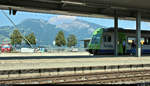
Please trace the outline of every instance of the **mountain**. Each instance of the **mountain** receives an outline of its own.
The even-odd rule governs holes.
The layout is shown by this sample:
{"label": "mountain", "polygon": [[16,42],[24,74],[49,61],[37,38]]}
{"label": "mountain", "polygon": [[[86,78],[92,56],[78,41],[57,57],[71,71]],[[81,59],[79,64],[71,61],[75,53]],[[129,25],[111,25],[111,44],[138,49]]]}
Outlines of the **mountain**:
{"label": "mountain", "polygon": [[[64,22],[60,21],[63,23],[58,24],[56,24],[52,23],[54,24],[48,23],[50,22],[45,20],[39,19],[27,19],[21,22],[21,23],[17,25],[17,27],[22,34],[26,35],[32,32],[34,32],[35,35],[37,39],[37,44],[40,45],[52,45],[53,42],[55,38],[57,33],[59,32],[57,31],[63,30],[66,38],[67,38],[69,34],[73,34],[77,37],[78,41],[83,39],[88,38],[90,37],[92,33],[96,28],[102,27],[104,27],[97,24],[92,23],[78,19],[74,19],[73,21],[69,22]],[[14,27],[10,26],[2,26],[4,27],[0,27],[0,40],[6,41],[10,41],[10,35],[14,29]],[[59,22],[58,20],[57,22]]]}
{"label": "mountain", "polygon": [[86,38],[89,38],[94,30],[100,27],[104,27],[96,24],[81,20],[77,19],[75,20],[73,22],[69,23],[65,23],[55,26],[58,28],[60,28],[65,31],[69,33],[70,34],[75,34],[76,35],[78,40],[82,40]]}

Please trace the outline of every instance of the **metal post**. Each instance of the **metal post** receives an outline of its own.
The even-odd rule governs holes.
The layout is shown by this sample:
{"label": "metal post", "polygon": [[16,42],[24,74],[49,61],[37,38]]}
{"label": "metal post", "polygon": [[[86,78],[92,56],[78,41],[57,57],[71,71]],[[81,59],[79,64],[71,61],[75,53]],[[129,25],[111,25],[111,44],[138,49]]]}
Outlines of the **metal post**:
{"label": "metal post", "polygon": [[141,46],[140,42],[141,38],[141,13],[139,12],[137,12],[136,25],[136,55],[137,57],[141,57]]}
{"label": "metal post", "polygon": [[114,10],[114,55],[117,56],[118,56],[118,48],[117,44],[118,40],[118,17],[117,12],[118,11]]}

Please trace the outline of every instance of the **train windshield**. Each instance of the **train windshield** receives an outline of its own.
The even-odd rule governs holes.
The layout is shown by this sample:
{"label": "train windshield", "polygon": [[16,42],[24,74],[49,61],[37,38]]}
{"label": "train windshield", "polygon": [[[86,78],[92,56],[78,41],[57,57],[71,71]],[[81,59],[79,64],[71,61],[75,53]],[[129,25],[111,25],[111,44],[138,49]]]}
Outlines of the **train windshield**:
{"label": "train windshield", "polygon": [[100,40],[101,34],[95,34],[97,35],[93,35],[92,39],[91,44],[99,44],[100,42]]}

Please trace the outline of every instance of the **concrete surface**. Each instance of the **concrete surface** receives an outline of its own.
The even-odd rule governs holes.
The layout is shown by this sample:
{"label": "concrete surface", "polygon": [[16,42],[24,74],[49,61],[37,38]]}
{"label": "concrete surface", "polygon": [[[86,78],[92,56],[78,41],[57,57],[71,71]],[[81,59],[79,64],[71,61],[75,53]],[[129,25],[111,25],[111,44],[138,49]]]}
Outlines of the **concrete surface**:
{"label": "concrete surface", "polygon": [[81,53],[75,52],[73,53],[39,53],[34,54],[30,53],[25,53],[21,54],[15,53],[8,53],[0,54],[0,70],[9,70],[24,69],[28,69],[45,68],[51,68],[68,67],[74,67],[91,66],[95,66],[112,65],[116,65],[133,64],[150,64],[150,56],[144,56],[140,58],[135,57],[131,56],[120,56],[116,57],[112,56],[94,56],[87,54],[89,53],[83,52],[79,52]]}

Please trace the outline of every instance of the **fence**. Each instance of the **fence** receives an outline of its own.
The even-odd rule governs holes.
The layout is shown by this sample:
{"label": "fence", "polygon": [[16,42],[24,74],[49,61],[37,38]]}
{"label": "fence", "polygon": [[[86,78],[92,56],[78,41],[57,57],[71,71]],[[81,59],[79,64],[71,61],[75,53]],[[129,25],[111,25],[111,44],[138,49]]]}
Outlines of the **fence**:
{"label": "fence", "polygon": [[86,48],[49,48],[47,51],[52,53],[57,52],[57,53],[62,52],[73,52],[74,50],[78,52],[85,52],[86,50]]}
{"label": "fence", "polygon": [[[86,50],[86,48],[60,48],[62,47],[58,48],[54,48],[50,47],[52,48],[44,48],[44,52],[55,53],[68,52],[85,52]],[[12,51],[10,52],[20,53],[21,51],[21,49],[15,49]],[[35,47],[35,52],[41,52],[39,49],[38,51]]]}

